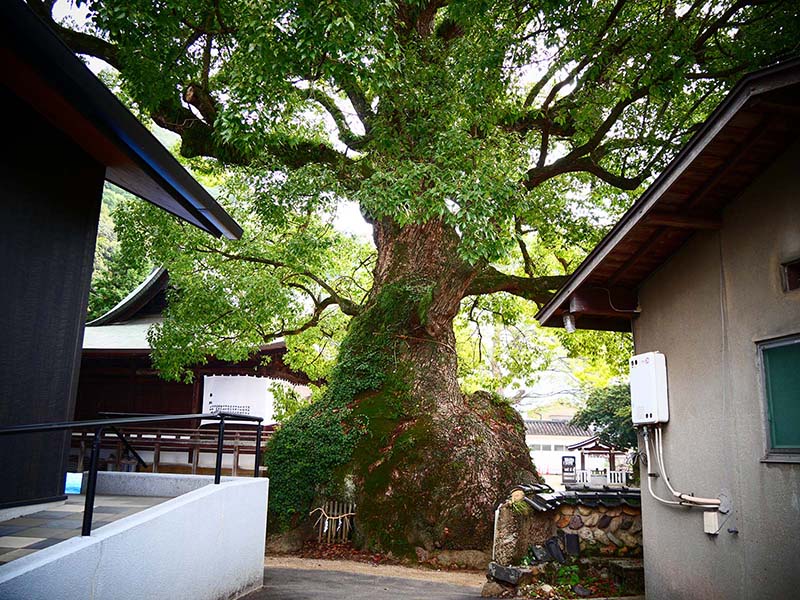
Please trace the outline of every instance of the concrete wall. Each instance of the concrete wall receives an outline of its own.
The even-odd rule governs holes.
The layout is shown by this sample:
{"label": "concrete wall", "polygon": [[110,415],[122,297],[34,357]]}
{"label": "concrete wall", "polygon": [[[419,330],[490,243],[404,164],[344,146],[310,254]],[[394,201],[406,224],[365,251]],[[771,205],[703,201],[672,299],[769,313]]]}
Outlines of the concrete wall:
{"label": "concrete wall", "polygon": [[263,565],[268,485],[268,479],[240,478],[217,485],[208,485],[96,530],[90,537],[73,538],[7,564],[0,569],[0,599],[31,600],[103,600],[178,599],[211,600],[235,598],[260,587],[263,581]]}
{"label": "concrete wall", "polygon": [[756,342],[800,332],[800,292],[782,292],[780,263],[800,256],[800,181],[796,165],[800,164],[800,145],[795,145],[724,211],[721,231],[698,233],[644,284],[640,292],[641,315],[633,327],[637,353],[660,350],[667,358],[670,411],[670,422],[664,428],[664,453],[671,480],[676,489],[710,497],[726,492],[732,499],[734,511],[717,536],[703,534],[702,511],[662,506],[642,492],[647,600],[692,598],[705,599],[795,598],[800,588],[800,534],[800,464],[763,462],[766,448],[765,402]]}
{"label": "concrete wall", "polygon": [[[176,497],[212,484],[214,480],[213,476],[207,475],[137,473],[118,472],[98,472],[96,495],[112,495],[154,497]],[[84,472],[82,493],[85,493],[88,476],[88,472]],[[222,482],[235,481],[243,479],[224,476],[220,478]]]}

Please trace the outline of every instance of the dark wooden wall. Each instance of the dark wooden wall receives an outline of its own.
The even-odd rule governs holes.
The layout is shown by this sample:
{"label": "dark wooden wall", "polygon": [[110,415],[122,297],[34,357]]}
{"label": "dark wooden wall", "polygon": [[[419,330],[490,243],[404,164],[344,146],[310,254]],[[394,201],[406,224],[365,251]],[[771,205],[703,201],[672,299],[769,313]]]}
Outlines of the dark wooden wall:
{"label": "dark wooden wall", "polygon": [[[76,420],[100,418],[100,412],[124,412],[158,414],[182,414],[199,413],[202,408],[202,399],[199,393],[202,376],[192,384],[164,380],[154,371],[148,354],[111,355],[99,356],[94,353],[83,356],[75,416]],[[193,420],[164,423],[165,427],[197,427]]]}
{"label": "dark wooden wall", "polygon": [[[166,381],[159,377],[147,353],[107,350],[88,350],[83,353],[75,413],[75,420],[101,418],[100,412],[134,412],[156,414],[177,414],[200,413],[202,408],[203,379],[205,375],[253,375],[283,379],[295,384],[309,384],[309,379],[305,374],[291,370],[283,361],[285,349],[265,350],[247,360],[236,363],[225,362],[210,357],[205,365],[194,368],[194,383]],[[198,419],[165,423],[165,427],[199,427]],[[263,358],[269,356],[269,361],[266,365],[262,364]]]}
{"label": "dark wooden wall", "polygon": [[[4,86],[0,86],[0,114],[4,115],[0,160],[0,351],[0,425],[20,424],[69,420],[73,416],[82,338],[105,169],[11,94]],[[67,434],[44,433],[0,437],[0,507],[61,498],[67,453]]]}

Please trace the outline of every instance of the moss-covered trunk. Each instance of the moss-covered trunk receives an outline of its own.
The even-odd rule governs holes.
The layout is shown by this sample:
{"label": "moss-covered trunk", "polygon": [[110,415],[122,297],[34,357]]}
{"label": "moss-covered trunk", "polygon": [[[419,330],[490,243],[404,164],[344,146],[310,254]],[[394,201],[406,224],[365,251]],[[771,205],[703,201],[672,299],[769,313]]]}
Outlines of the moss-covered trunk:
{"label": "moss-covered trunk", "polygon": [[475,272],[457,256],[457,235],[438,222],[399,228],[390,223],[376,224],[376,243],[379,253],[372,296],[363,315],[355,318],[345,350],[354,357],[384,354],[380,361],[385,367],[385,380],[380,389],[361,394],[353,404],[353,418],[366,424],[367,432],[355,449],[351,470],[358,492],[358,527],[366,544],[399,550],[422,547],[485,548],[490,544],[494,506],[509,484],[533,477],[533,469],[525,443],[520,417],[506,404],[485,393],[467,397],[459,390],[453,320]]}
{"label": "moss-covered trunk", "polygon": [[[398,552],[413,552],[413,547],[488,548],[491,542],[494,507],[509,485],[536,477],[524,440],[523,424],[518,414],[503,401],[484,393],[465,396],[458,387],[453,320],[475,271],[458,257],[456,234],[438,222],[400,228],[390,223],[376,224],[377,260],[374,287],[362,313],[353,319],[325,398],[284,429],[326,440],[327,431],[341,427],[343,442],[320,453],[314,443],[293,443],[295,464],[282,466],[297,469],[298,453],[306,450],[305,469],[315,469],[320,460],[331,466],[338,481],[351,481],[358,505],[357,527],[362,545]],[[273,445],[271,475],[281,477],[274,451],[281,448],[282,431]],[[329,454],[337,452],[342,454],[339,465]],[[277,486],[291,484],[288,480],[272,482]]]}

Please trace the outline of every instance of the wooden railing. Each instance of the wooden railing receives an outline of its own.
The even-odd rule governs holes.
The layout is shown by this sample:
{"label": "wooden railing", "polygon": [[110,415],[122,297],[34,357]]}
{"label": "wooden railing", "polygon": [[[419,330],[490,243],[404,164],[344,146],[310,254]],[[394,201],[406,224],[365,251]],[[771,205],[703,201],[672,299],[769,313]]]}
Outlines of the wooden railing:
{"label": "wooden railing", "polygon": [[[138,452],[152,452],[151,471],[157,473],[162,462],[162,453],[171,452],[187,452],[187,460],[185,465],[190,466],[192,474],[196,474],[200,465],[200,454],[214,455],[217,451],[218,436],[217,428],[163,428],[131,427],[119,429],[130,446]],[[240,468],[238,459],[243,455],[254,455],[256,450],[256,431],[252,429],[226,430],[223,446],[223,454],[233,455],[232,475],[237,476]],[[100,449],[113,450],[114,470],[122,470],[124,463],[125,448],[120,438],[109,430],[101,435]],[[83,471],[86,454],[91,447],[95,432],[85,430],[72,432],[72,448],[77,450],[78,456],[76,470]],[[265,429],[263,435],[268,437],[271,432]]]}

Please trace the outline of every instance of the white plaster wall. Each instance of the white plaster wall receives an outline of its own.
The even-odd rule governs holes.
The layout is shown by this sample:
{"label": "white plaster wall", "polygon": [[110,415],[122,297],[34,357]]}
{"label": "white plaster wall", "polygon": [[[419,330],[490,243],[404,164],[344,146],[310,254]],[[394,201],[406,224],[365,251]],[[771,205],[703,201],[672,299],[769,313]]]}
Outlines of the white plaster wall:
{"label": "white plaster wall", "polygon": [[[580,468],[580,451],[557,451],[553,450],[549,451],[530,450],[530,454],[537,469],[540,474],[561,474],[561,457],[567,455],[576,457],[576,466]],[[533,444],[539,444],[560,445],[567,446],[585,440],[586,437],[533,435],[528,434],[526,437],[526,443],[530,449]],[[590,465],[587,461],[587,468],[598,466],[593,463]]]}
{"label": "white plaster wall", "polygon": [[268,486],[268,479],[243,478],[206,486],[96,530],[90,537],[76,537],[0,567],[0,599],[7,600],[182,600],[212,600],[236,598],[262,586]]}
{"label": "white plaster wall", "polygon": [[779,263],[800,256],[800,205],[797,166],[800,162],[800,145],[795,145],[724,211],[722,231],[696,233],[640,290],[641,315],[633,327],[637,352],[662,351],[667,357],[670,421],[664,428],[664,452],[671,481],[675,488],[711,498],[726,490],[732,497],[734,512],[716,537],[703,533],[701,511],[662,506],[642,492],[647,600],[713,599],[728,600],[785,599],[800,597],[800,535],[800,464],[764,463],[765,441],[764,399],[756,341],[800,332],[800,292],[782,292]]}

